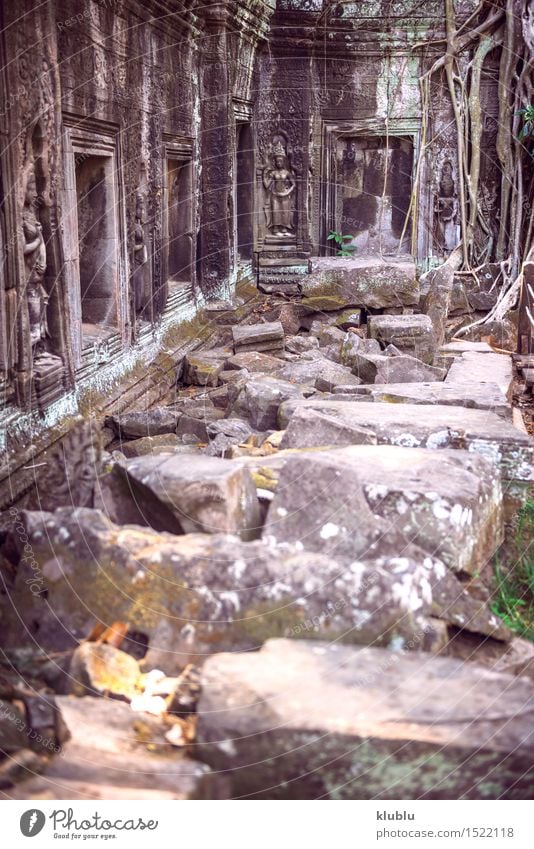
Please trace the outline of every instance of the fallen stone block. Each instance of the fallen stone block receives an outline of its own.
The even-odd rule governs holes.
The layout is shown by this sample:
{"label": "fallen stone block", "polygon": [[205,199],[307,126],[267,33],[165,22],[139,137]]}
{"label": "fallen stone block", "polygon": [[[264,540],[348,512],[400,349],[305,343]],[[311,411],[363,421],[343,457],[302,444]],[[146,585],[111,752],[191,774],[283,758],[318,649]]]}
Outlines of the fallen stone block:
{"label": "fallen stone block", "polygon": [[225,532],[238,534],[247,539],[258,533],[259,509],[254,485],[247,471],[238,468],[227,460],[199,455],[190,455],[186,460],[180,456],[158,455],[138,458],[115,465],[112,473],[122,485],[123,503],[129,500],[139,512],[139,522],[158,530],[181,534],[194,532],[213,533]]}
{"label": "fallen stone block", "polygon": [[414,262],[406,257],[385,260],[372,256],[360,256],[351,258],[319,258],[311,260],[311,273],[302,280],[303,305],[326,311],[343,309],[345,307],[361,307],[377,309],[388,307],[416,305],[419,299],[419,290]]}
{"label": "fallen stone block", "polygon": [[342,311],[339,316],[335,319],[334,326],[346,331],[352,328],[361,326],[361,319],[362,313],[360,309],[348,309]]}
{"label": "fallen stone block", "polygon": [[130,706],[110,699],[57,697],[57,703],[71,735],[70,741],[63,745],[60,754],[49,762],[41,776],[29,778],[8,791],[9,798],[22,799],[93,799],[97,800],[160,799],[219,799],[228,797],[228,787],[224,780],[214,775],[206,765],[185,757],[165,740],[164,733],[166,729],[162,722],[146,715],[142,719],[145,736],[140,736],[138,729],[140,722],[139,715],[132,712]]}
{"label": "fallen stone block", "polygon": [[219,374],[223,367],[224,360],[219,356],[214,356],[208,352],[204,353],[198,353],[188,354],[185,359],[184,374],[184,382],[186,385],[199,386],[217,386]]}
{"label": "fallen stone block", "polygon": [[[502,489],[491,462],[482,457],[465,452],[443,451],[438,456],[430,450],[387,446],[373,447],[362,443],[369,432],[362,429],[358,445],[354,436],[352,445],[318,452],[279,456],[278,479],[262,535],[270,541],[300,543],[307,549],[324,551],[338,558],[367,556],[368,546],[382,534],[380,544],[389,545],[394,536],[403,548],[411,542],[429,555],[438,558],[455,572],[483,573],[503,539]],[[291,438],[292,419],[281,446],[298,440]],[[306,432],[306,410],[295,413]],[[326,415],[320,422],[324,432],[331,426]],[[376,517],[385,520],[383,526],[376,525]],[[340,432],[344,423],[337,421]]]}
{"label": "fallen stone block", "polygon": [[513,380],[513,367],[511,357],[507,355],[483,352],[472,352],[468,351],[461,354],[452,364],[448,372],[445,382],[457,385],[477,385],[481,386],[497,384],[502,393],[506,398],[510,397]]}
{"label": "fallen stone block", "polygon": [[315,389],[311,387],[301,387],[284,380],[266,376],[258,376],[247,381],[240,391],[233,405],[233,410],[236,415],[248,419],[254,429],[261,431],[273,430],[277,429],[277,416],[280,405],[288,399],[305,397],[315,393]]}
{"label": "fallen stone block", "polygon": [[342,446],[356,444],[367,444],[376,445],[376,436],[371,428],[363,428],[352,424],[348,421],[341,421],[335,417],[315,410],[303,409],[296,411],[290,420],[280,445],[280,449],[334,446]]}
{"label": "fallen stone block", "polygon": [[281,361],[275,357],[252,351],[239,353],[227,359],[224,366],[225,370],[236,370],[245,369],[249,374],[260,373],[270,374],[281,368]]}
{"label": "fallen stone block", "polygon": [[420,314],[416,315],[401,315],[397,316],[387,315],[369,317],[368,324],[368,330],[370,337],[376,339],[384,345],[393,344],[403,353],[414,357],[430,365],[432,364],[435,350],[433,326],[429,316]]}
{"label": "fallen stone block", "polygon": [[210,424],[223,419],[225,414],[222,410],[211,407],[201,407],[196,408],[192,406],[187,408],[187,412],[183,413],[178,421],[177,434],[180,438],[189,437],[194,437],[195,441],[206,443],[209,441],[208,430]]}
{"label": "fallen stone block", "polygon": [[185,446],[179,436],[175,434],[164,434],[158,436],[150,437],[146,437],[126,442],[121,445],[121,450],[125,457],[129,458],[143,456],[149,454],[173,453],[177,454],[184,453],[194,453],[197,449],[192,446]]}
{"label": "fallen stone block", "polygon": [[527,799],[534,779],[534,748],[529,721],[534,702],[533,683],[452,659],[309,642],[271,640],[257,653],[219,655],[209,659],[203,668],[198,727],[199,753],[213,768],[231,776],[233,797],[261,798],[410,799]]}
{"label": "fallen stone block", "polygon": [[[432,404],[462,407],[491,411],[502,418],[511,419],[511,408],[506,398],[496,384],[457,384],[448,381],[442,382],[435,381],[431,382],[398,383],[361,385],[355,391],[367,400],[384,403]],[[340,392],[343,387],[335,387],[334,392]]]}
{"label": "fallen stone block", "polygon": [[409,404],[375,404],[368,402],[344,400],[307,399],[303,400],[289,400],[281,405],[278,418],[279,429],[285,429],[296,409],[310,408],[332,415],[357,426],[368,427],[376,433],[378,444],[390,444],[408,447],[447,448],[462,448],[474,453],[479,453],[491,460],[499,471],[502,480],[529,481],[534,480],[534,440],[529,436],[490,411],[435,405],[419,405],[415,416],[413,406]]}
{"label": "fallen stone block", "polygon": [[11,622],[3,622],[4,644],[20,642],[20,633],[39,634],[40,645],[47,650],[69,650],[88,634],[97,620],[104,623],[125,622],[149,644],[141,665],[145,671],[155,667],[170,675],[218,650],[256,650],[269,636],[309,637],[314,633],[328,639],[355,642],[376,642],[382,645],[406,644],[415,629],[424,628],[426,636],[418,648],[443,648],[443,638],[428,617],[431,609],[430,573],[432,565],[408,556],[402,558],[395,555],[366,563],[351,557],[348,566],[317,552],[303,552],[297,545],[276,549],[259,541],[245,543],[235,536],[199,534],[178,537],[139,527],[117,527],[97,510],[61,510],[53,514],[24,513],[24,520],[35,555],[43,565],[43,578],[46,602],[28,592],[25,582],[32,569],[22,563],[12,597],[16,611]]}
{"label": "fallen stone block", "polygon": [[123,439],[137,439],[141,437],[154,436],[176,433],[177,424],[181,413],[166,407],[158,407],[143,411],[127,412],[109,417],[107,420],[111,425],[116,435]]}
{"label": "fallen stone block", "polygon": [[286,351],[295,354],[299,354],[319,348],[319,341],[317,337],[312,335],[307,336],[294,336],[286,337],[285,344]]}
{"label": "fallen stone block", "polygon": [[284,330],[282,324],[278,321],[252,325],[243,325],[232,328],[232,332],[234,345],[234,352],[249,351],[282,350],[284,345]]}

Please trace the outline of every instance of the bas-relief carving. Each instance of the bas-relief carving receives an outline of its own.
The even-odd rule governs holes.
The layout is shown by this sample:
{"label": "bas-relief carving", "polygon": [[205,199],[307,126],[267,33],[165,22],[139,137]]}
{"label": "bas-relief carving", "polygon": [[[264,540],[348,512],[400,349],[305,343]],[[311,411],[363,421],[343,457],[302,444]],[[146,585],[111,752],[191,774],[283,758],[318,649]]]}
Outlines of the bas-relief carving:
{"label": "bas-relief carving", "polygon": [[290,166],[287,152],[281,135],[273,140],[272,153],[272,162],[268,163],[263,170],[262,178],[264,187],[267,193],[267,201],[264,207],[266,220],[265,224],[269,240],[278,239],[285,241],[287,237],[295,238],[296,196],[296,183],[295,172]]}
{"label": "bas-relief carving", "polygon": [[438,192],[435,199],[435,232],[437,246],[441,252],[448,253],[453,250],[458,242],[458,233],[457,216],[458,204],[453,165],[450,159],[445,159],[442,164],[439,179]]}
{"label": "bas-relief carving", "polygon": [[133,268],[132,279],[136,317],[140,315],[147,306],[150,300],[152,284],[150,269],[147,233],[146,228],[146,199],[141,187],[139,187],[135,199],[135,222],[133,230]]}
{"label": "bas-relief carving", "polygon": [[38,196],[36,182],[35,170],[32,164],[27,175],[22,225],[23,237],[23,251],[25,266],[24,292],[27,304],[32,352],[33,356],[43,350],[44,342],[49,336],[46,312],[48,301],[48,294],[43,284],[46,268],[46,249],[41,222],[38,217],[37,208]]}

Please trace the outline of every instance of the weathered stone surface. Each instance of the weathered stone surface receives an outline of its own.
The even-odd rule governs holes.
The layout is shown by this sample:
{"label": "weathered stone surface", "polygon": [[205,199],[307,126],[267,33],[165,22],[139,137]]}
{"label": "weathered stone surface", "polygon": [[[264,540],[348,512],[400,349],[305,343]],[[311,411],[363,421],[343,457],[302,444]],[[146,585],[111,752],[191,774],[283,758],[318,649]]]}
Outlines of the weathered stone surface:
{"label": "weathered stone surface", "polygon": [[360,378],[355,375],[348,369],[339,364],[331,362],[318,362],[318,373],[315,380],[315,385],[316,389],[322,392],[333,392],[337,386],[343,385],[346,386],[358,386],[361,382]]}
{"label": "weathered stone surface", "polygon": [[108,419],[117,435],[124,439],[137,439],[141,437],[152,436],[175,433],[180,413],[167,407],[159,407],[144,411],[123,413]]}
{"label": "weathered stone surface", "polygon": [[445,375],[445,370],[427,365],[420,360],[406,355],[388,356],[384,354],[362,353],[360,349],[350,349],[348,345],[343,344],[341,355],[342,361],[351,367],[352,373],[365,383],[408,383],[426,381],[442,381]]}
{"label": "weathered stone surface", "polygon": [[218,376],[223,367],[223,360],[220,356],[212,355],[208,352],[203,353],[196,353],[187,355],[184,370],[184,383],[187,385],[202,386],[217,386],[218,382]]}
{"label": "weathered stone surface", "polygon": [[209,439],[208,433],[208,429],[211,424],[224,418],[224,411],[211,407],[202,407],[196,408],[192,406],[187,408],[187,413],[183,413],[178,421],[177,433],[179,437],[189,436],[194,437],[197,441],[207,443]]}
{"label": "weathered stone surface", "polygon": [[257,654],[225,654],[211,658],[203,668],[203,687],[199,707],[198,740],[203,757],[209,764],[231,776],[233,797],[276,798],[395,799],[418,798],[528,799],[534,775],[534,750],[529,726],[534,694],[532,681],[499,675],[474,664],[408,653],[392,653],[374,648],[359,648],[273,639]]}
{"label": "weathered stone surface", "polygon": [[108,644],[91,642],[84,642],[73,653],[69,671],[70,691],[77,696],[112,696],[131,700],[136,693],[141,673],[137,661],[130,655]]}
{"label": "weathered stone surface", "polygon": [[276,377],[301,385],[315,386],[320,391],[332,391],[337,384],[357,385],[361,382],[359,378],[352,374],[349,369],[322,356],[316,355],[318,352],[305,352],[300,359],[287,364],[277,372]]}
{"label": "weathered stone surface", "polygon": [[338,328],[321,322],[315,321],[310,328],[310,335],[316,336],[319,342],[319,346],[322,348],[331,345],[336,345],[340,346],[344,341],[346,336],[345,332]]}
{"label": "weathered stone surface", "polygon": [[455,272],[459,270],[462,260],[462,253],[460,248],[455,248],[443,264],[429,272],[427,276],[428,292],[423,301],[423,312],[429,316],[433,325],[434,337],[436,347],[441,346],[445,340],[447,316],[450,308],[451,298]]}
{"label": "weathered stone surface", "polygon": [[[300,541],[306,549],[326,551],[337,557],[356,556],[376,537],[377,527],[369,513],[385,520],[382,542],[387,543],[389,535],[417,545],[428,554],[439,558],[454,571],[474,574],[483,571],[503,539],[502,490],[491,463],[482,457],[462,451],[442,451],[438,455],[427,449],[402,448],[390,446],[370,447],[362,443],[370,433],[353,435],[351,446],[320,452],[279,455],[278,482],[264,528],[264,538],[294,543]],[[306,430],[318,425],[308,423],[309,410],[296,411],[297,421],[292,437],[292,419],[281,447],[298,446],[299,418],[304,434],[304,443],[308,442]],[[319,423],[327,435],[332,417],[324,416]],[[346,423],[338,420],[338,432],[332,427],[331,432],[334,438]],[[350,437],[350,426],[347,422],[347,442]]]}
{"label": "weathered stone surface", "polygon": [[353,327],[359,327],[361,323],[361,310],[357,309],[348,309],[341,312],[339,316],[336,317],[334,325],[339,328],[346,331]]}
{"label": "weathered stone surface", "polygon": [[432,364],[435,348],[433,326],[429,316],[425,315],[406,315],[390,316],[373,316],[368,319],[368,330],[370,337],[378,340],[385,346],[391,343],[397,347],[401,352],[417,358],[428,364]]}
{"label": "weathered stone surface", "polygon": [[259,373],[263,373],[270,374],[278,370],[281,366],[281,361],[275,357],[252,351],[236,354],[225,361],[225,370],[244,369],[250,374]]}
{"label": "weathered stone surface", "polygon": [[302,398],[315,393],[315,389],[299,387],[287,381],[267,376],[259,376],[248,380],[240,391],[233,405],[233,410],[238,416],[247,418],[255,429],[262,431],[273,429],[277,429],[277,416],[279,407],[284,401],[294,398]]}
{"label": "weathered stone surface", "polygon": [[497,384],[503,395],[508,398],[510,394],[513,380],[513,371],[511,358],[505,355],[483,352],[464,352],[454,361],[449,370],[445,382],[457,385],[477,385],[481,386]]}
{"label": "weathered stone surface", "polygon": [[282,439],[280,449],[362,444],[376,444],[376,437],[371,428],[363,428],[352,424],[348,421],[341,421],[334,416],[310,409],[302,409],[295,412],[291,419]]}
{"label": "weathered stone surface", "polygon": [[242,419],[232,418],[227,418],[214,422],[210,423],[207,428],[208,434],[210,440],[214,439],[220,434],[225,436],[238,442],[244,441],[253,432],[248,422]]}
{"label": "weathered stone surface", "polygon": [[191,446],[184,446],[180,436],[174,433],[170,434],[162,434],[158,436],[153,436],[145,437],[126,442],[121,445],[121,450],[126,458],[142,456],[149,454],[172,453],[194,453],[196,449]]}
{"label": "weathered stone surface", "polygon": [[420,360],[410,356],[402,355],[386,356],[377,361],[377,370],[375,382],[392,383],[416,383],[424,381],[429,382],[438,382],[443,380],[445,376],[445,370],[440,368],[431,366],[424,363]]}
{"label": "weathered stone surface", "polygon": [[275,322],[266,322],[261,324],[237,326],[232,329],[235,353],[246,350],[255,351],[283,349],[284,331],[282,324],[278,321]]}
{"label": "weathered stone surface", "polygon": [[0,700],[0,752],[8,754],[27,747],[29,743],[28,733],[29,729],[22,711],[10,701]]}
{"label": "weathered stone surface", "polygon": [[[453,382],[400,383],[361,385],[354,391],[368,400],[384,403],[432,404],[456,406],[491,411],[503,418],[511,419],[511,408],[506,398],[496,384],[487,383],[482,386],[477,383],[457,384]],[[333,392],[339,392],[340,387],[336,387]]]}
{"label": "weathered stone surface", "polygon": [[[381,308],[417,304],[419,297],[419,290],[413,261],[405,258],[382,260],[371,255],[351,258],[318,258],[312,260],[312,273],[303,279],[302,288],[304,305],[317,299],[332,298],[332,310],[350,306],[373,308]],[[324,305],[319,309],[325,309]]]}
{"label": "weathered stone surface", "polygon": [[25,521],[35,554],[42,563],[47,599],[35,598],[26,588],[27,566],[21,567],[12,597],[18,614],[4,630],[6,642],[17,642],[22,628],[34,635],[38,615],[40,645],[46,649],[70,649],[91,630],[95,621],[110,624],[115,621],[127,622],[132,630],[147,636],[149,648],[142,665],[146,670],[156,667],[170,674],[218,650],[255,650],[271,636],[309,637],[313,633],[332,639],[351,642],[406,643],[416,627],[425,628],[425,639],[417,647],[435,647],[437,634],[428,618],[431,604],[430,581],[434,564],[430,559],[392,556],[360,562],[353,556],[344,566],[320,553],[300,551],[299,546],[276,549],[259,542],[244,543],[234,536],[198,534],[176,537],[137,527],[116,527],[97,511],[85,509],[47,514],[25,513]]}
{"label": "weathered stone surface", "polygon": [[373,514],[366,500],[361,482],[354,467],[347,466],[342,456],[333,452],[315,452],[312,458],[304,452],[288,457],[279,474],[276,492],[270,504],[262,535],[263,539],[271,545],[286,543],[302,546],[306,550],[324,553],[336,558],[364,559],[401,553],[407,547],[403,536]]}
{"label": "weathered stone surface", "polygon": [[206,533],[237,533],[246,538],[257,533],[258,517],[258,506],[255,488],[249,474],[226,460],[198,455],[185,458],[165,455],[156,455],[127,461],[114,467],[113,473],[124,482],[124,499],[129,494],[143,519],[142,524],[173,533],[188,533],[202,531]]}
{"label": "weathered stone surface", "polygon": [[290,336],[285,338],[285,347],[288,352],[296,354],[300,354],[306,351],[310,351],[319,348],[319,341],[317,337],[313,335],[304,335],[302,336]]}
{"label": "weathered stone surface", "polygon": [[415,543],[428,553],[439,558],[454,571],[464,571],[472,574],[482,572],[503,540],[502,489],[491,462],[480,456],[462,451],[444,450],[437,455],[428,449],[403,448],[385,445],[374,449],[361,445],[335,451],[347,469],[352,468],[358,476],[368,503],[373,513],[386,519],[410,541]]}
{"label": "weathered stone surface", "polygon": [[305,400],[290,400],[281,405],[279,412],[279,428],[286,428],[294,411],[304,407],[322,411],[358,426],[368,427],[376,433],[379,444],[390,444],[411,447],[446,448],[464,448],[471,452],[482,454],[494,462],[504,480],[518,480],[525,481],[534,479],[534,440],[492,412],[435,405],[419,405],[415,416],[413,406],[409,404],[375,404],[363,402],[309,399]]}
{"label": "weathered stone surface", "polygon": [[212,774],[206,765],[184,757],[165,741],[163,724],[145,715],[142,720],[145,730],[144,736],[139,734],[139,716],[132,712],[129,706],[113,700],[86,697],[82,699],[59,697],[57,703],[72,736],[59,755],[51,760],[40,777],[32,777],[9,791],[8,796],[15,799],[201,799],[226,798],[227,788],[225,781]]}

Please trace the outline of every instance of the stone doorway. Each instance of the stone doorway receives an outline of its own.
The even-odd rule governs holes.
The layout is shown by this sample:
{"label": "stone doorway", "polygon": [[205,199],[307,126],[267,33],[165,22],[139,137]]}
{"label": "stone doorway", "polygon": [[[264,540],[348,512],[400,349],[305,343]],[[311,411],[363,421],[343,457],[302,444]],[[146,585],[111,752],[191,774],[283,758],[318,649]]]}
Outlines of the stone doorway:
{"label": "stone doorway", "polygon": [[167,249],[166,253],[167,271],[167,278],[170,285],[191,285],[193,278],[194,253],[193,246],[192,185],[192,164],[191,159],[168,157],[167,162]]}
{"label": "stone doorway", "polygon": [[252,259],[253,239],[254,180],[254,155],[252,133],[250,123],[237,121],[236,127],[235,195],[234,200],[235,222],[235,239],[237,258],[239,262],[248,262]]}
{"label": "stone doorway", "polygon": [[413,143],[409,137],[357,136],[338,137],[335,153],[334,190],[334,230],[355,236],[352,242],[358,253],[373,254],[400,252],[410,253],[411,225],[408,218],[412,180],[413,158]]}
{"label": "stone doorway", "polygon": [[113,160],[111,156],[89,156],[81,154],[76,157],[76,177],[81,317],[83,334],[91,333],[94,327],[115,328],[118,324],[117,305],[118,249],[116,228],[114,219],[116,202],[113,169]]}

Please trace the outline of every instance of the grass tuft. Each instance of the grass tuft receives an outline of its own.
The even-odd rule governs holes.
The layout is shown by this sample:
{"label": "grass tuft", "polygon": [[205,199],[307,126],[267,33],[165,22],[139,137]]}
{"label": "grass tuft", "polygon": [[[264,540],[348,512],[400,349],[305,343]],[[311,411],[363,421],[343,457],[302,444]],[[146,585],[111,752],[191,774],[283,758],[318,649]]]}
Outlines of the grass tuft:
{"label": "grass tuft", "polygon": [[491,608],[505,623],[508,627],[521,637],[534,641],[534,500],[528,500],[517,515],[514,537],[507,563],[503,565],[497,556],[495,563],[495,587]]}

